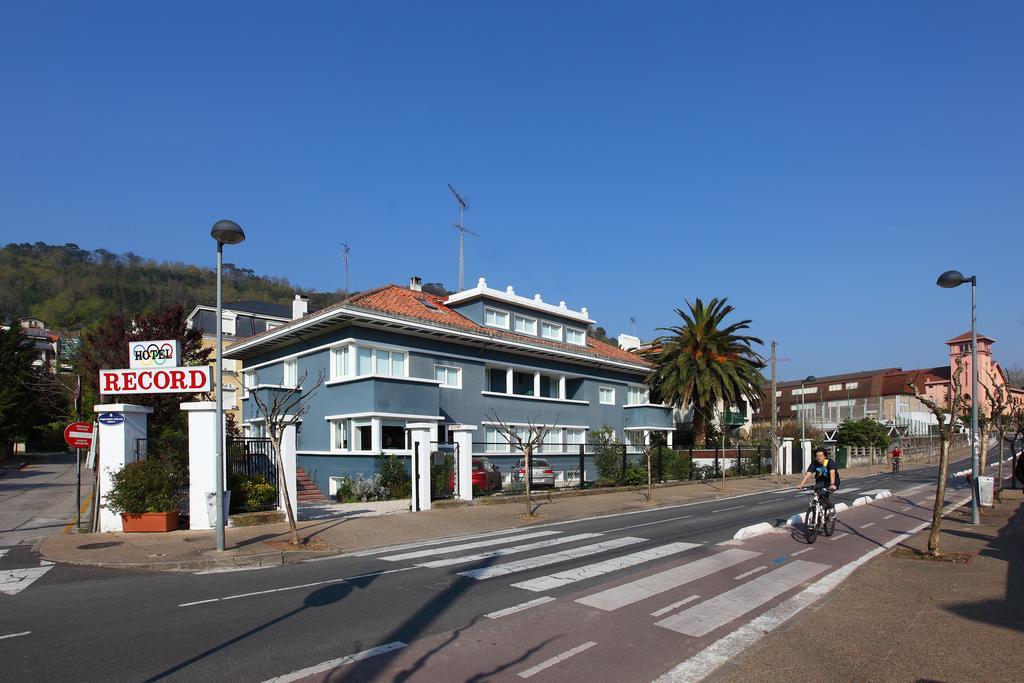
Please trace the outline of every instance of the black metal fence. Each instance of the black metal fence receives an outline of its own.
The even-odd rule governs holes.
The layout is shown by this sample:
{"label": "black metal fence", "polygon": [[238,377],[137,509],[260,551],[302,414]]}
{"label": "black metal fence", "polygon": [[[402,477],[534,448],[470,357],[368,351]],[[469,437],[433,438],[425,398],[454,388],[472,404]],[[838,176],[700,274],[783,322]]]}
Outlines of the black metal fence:
{"label": "black metal fence", "polygon": [[278,473],[270,439],[257,437],[238,437],[227,440],[226,454],[227,488],[231,491],[230,512],[259,512],[273,510],[279,508],[278,481]]}

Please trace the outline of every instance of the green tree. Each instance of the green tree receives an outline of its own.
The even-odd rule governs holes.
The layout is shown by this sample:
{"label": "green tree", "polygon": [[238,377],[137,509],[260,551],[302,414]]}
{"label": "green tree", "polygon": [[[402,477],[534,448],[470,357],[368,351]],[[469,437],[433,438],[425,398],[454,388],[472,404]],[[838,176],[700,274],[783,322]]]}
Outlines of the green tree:
{"label": "green tree", "polygon": [[48,422],[47,412],[40,406],[33,389],[37,381],[37,371],[33,364],[36,354],[30,340],[23,335],[19,326],[15,324],[8,329],[0,329],[0,410],[0,458],[12,455],[15,441],[26,440],[34,429]]}
{"label": "green tree", "polygon": [[752,346],[764,344],[761,339],[741,333],[749,328],[750,319],[727,324],[725,320],[735,309],[724,299],[713,298],[706,304],[699,298],[692,302],[686,301],[688,310],[674,309],[682,324],[658,330],[670,333],[658,338],[644,355],[655,367],[646,379],[653,395],[683,411],[692,406],[694,442],[699,445],[706,441],[709,427],[714,426],[716,412],[742,400],[749,401],[756,410],[762,398],[760,370],[764,367],[764,361]]}
{"label": "green tree", "polygon": [[890,442],[886,426],[870,418],[865,418],[855,421],[848,420],[839,425],[836,441],[841,446],[867,447],[886,448]]}

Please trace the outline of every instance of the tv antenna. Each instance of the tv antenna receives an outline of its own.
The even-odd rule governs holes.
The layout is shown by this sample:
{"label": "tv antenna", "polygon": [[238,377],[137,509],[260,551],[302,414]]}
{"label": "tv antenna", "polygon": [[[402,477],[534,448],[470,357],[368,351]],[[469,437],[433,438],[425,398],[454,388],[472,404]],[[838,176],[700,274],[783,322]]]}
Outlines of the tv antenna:
{"label": "tv antenna", "polygon": [[634,337],[635,337],[639,338],[637,334],[637,320],[635,316],[631,316],[630,318],[630,322],[632,326],[633,332]]}
{"label": "tv antenna", "polygon": [[345,242],[340,243],[343,248],[342,256],[344,267],[344,277],[345,275],[344,284],[345,282],[344,290],[345,296],[347,299],[349,292],[349,261],[350,247],[346,240]]}
{"label": "tv antenna", "polygon": [[464,237],[467,232],[472,235],[479,236],[478,234],[464,226],[463,216],[465,210],[469,208],[468,202],[457,192],[450,183],[446,184],[459,205],[459,216],[458,221],[453,227],[459,231],[459,260],[458,291],[463,291],[464,287]]}

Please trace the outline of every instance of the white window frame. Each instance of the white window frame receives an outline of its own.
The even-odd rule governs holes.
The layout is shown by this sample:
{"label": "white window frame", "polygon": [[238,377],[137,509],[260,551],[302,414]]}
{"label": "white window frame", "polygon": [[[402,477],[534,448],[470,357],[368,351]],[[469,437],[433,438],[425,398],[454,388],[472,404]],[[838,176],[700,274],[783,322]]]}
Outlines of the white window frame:
{"label": "white window frame", "polygon": [[564,444],[568,446],[577,446],[585,444],[586,436],[586,429],[582,428],[565,428],[564,435]]}
{"label": "white window frame", "polygon": [[[643,405],[649,403],[649,388],[644,385],[631,385],[627,387],[627,401],[626,405]],[[633,395],[636,392],[640,392],[640,400],[635,402]]]}
{"label": "white window frame", "polygon": [[242,371],[242,379],[243,399],[248,398],[250,390],[256,386],[256,378],[255,371]]}
{"label": "white window frame", "polygon": [[[439,368],[444,370],[444,379],[440,380],[440,387],[450,389],[462,389],[462,368],[454,365],[441,364],[435,363],[434,368],[434,379],[437,380]],[[448,381],[449,371],[454,371],[456,380],[454,384]]]}
{"label": "white window frame", "polygon": [[553,428],[545,431],[538,449],[539,452],[546,453],[559,453],[563,452],[563,437],[561,428]]}
{"label": "white window frame", "polygon": [[[565,326],[565,342],[571,344],[581,346],[586,346],[587,343],[586,338],[586,331],[580,328]],[[581,336],[581,341],[574,341],[570,340],[570,333],[577,333]]]}
{"label": "white window frame", "polygon": [[[374,453],[374,443],[378,440],[374,438],[374,420],[368,419],[353,419],[350,421],[351,429],[349,442],[350,448],[350,452],[357,453]],[[357,428],[370,426],[370,443],[368,448],[356,450],[355,445],[356,439],[355,437]]]}
{"label": "white window frame", "polygon": [[330,348],[330,371],[331,379],[341,379],[353,376],[354,372],[353,366],[355,354],[355,346],[350,344]]}
{"label": "white window frame", "polygon": [[[616,405],[616,391],[614,387],[604,386],[599,386],[599,404],[604,405]],[[610,391],[610,401],[605,401],[605,393]]]}
{"label": "white window frame", "polygon": [[[544,339],[561,342],[564,338],[564,326],[560,324],[547,321],[541,321],[541,337]],[[557,335],[555,336],[548,335],[546,332],[546,328],[553,328],[557,329]]]}
{"label": "white window frame", "polygon": [[[333,452],[349,452],[352,438],[351,423],[348,418],[330,420],[331,430],[331,446],[330,450]],[[345,436],[344,440],[341,447],[337,446],[339,431]]]}
{"label": "white window frame", "polygon": [[485,445],[484,447],[485,453],[511,453],[511,445],[506,435],[496,427],[492,426],[484,426]]}
{"label": "white window frame", "polygon": [[[509,312],[504,310],[485,306],[484,311],[484,322],[485,326],[501,329],[509,330],[511,316]],[[488,313],[494,313],[496,321],[499,316],[504,316],[504,325],[494,322],[493,323],[488,321]]]}
{"label": "white window frame", "polygon": [[858,382],[849,382],[845,384],[845,389],[849,390],[853,390],[857,389],[859,385]]}
{"label": "white window frame", "polygon": [[288,388],[293,388],[297,387],[298,381],[298,365],[297,358],[290,358],[283,361],[282,366],[282,386]]}
{"label": "white window frame", "polygon": [[[513,314],[513,331],[520,334],[524,334],[533,336],[537,336],[538,332],[538,319],[519,314]],[[518,322],[523,321],[530,323],[528,330],[522,330],[518,329]]]}
{"label": "white window frame", "polygon": [[843,387],[843,386],[842,382],[838,384],[830,384],[828,388],[828,391],[832,392],[833,391],[841,391]]}

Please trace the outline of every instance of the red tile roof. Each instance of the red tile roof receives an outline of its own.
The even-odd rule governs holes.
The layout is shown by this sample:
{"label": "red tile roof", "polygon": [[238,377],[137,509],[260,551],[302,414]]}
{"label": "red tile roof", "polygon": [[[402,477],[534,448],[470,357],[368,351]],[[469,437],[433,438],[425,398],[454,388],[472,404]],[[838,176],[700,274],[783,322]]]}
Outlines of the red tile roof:
{"label": "red tile roof", "polygon": [[[945,342],[949,344],[957,343],[971,340],[971,333],[970,330]],[[995,342],[995,340],[978,332],[977,337],[980,340],[985,340],[991,342]]]}

